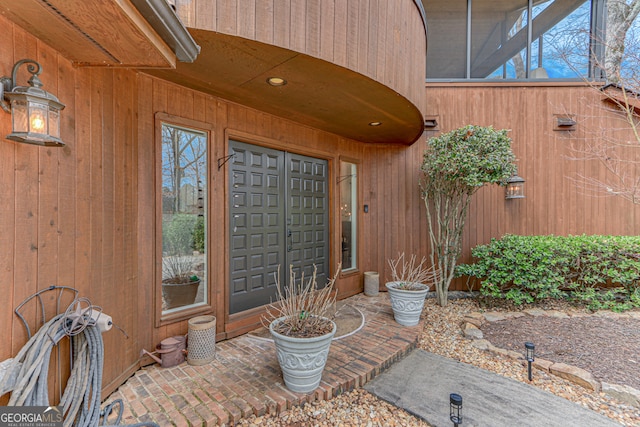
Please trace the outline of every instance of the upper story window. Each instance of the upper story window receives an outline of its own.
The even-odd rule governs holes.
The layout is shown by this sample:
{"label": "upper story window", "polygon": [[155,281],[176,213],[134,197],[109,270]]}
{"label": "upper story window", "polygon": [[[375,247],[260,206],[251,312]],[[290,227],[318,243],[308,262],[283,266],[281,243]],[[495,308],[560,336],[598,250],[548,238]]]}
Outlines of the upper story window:
{"label": "upper story window", "polygon": [[427,79],[538,79],[542,78],[565,79],[594,78],[592,54],[601,56],[602,46],[594,42],[605,24],[602,18],[604,0],[510,0],[506,1],[478,0],[430,0],[424,2],[428,26]]}

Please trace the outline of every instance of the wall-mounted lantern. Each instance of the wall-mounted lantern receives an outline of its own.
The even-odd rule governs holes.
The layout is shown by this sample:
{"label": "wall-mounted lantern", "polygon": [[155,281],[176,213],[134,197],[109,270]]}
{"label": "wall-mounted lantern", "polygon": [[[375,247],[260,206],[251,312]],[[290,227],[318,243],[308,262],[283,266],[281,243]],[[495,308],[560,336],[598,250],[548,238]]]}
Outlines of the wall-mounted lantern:
{"label": "wall-mounted lantern", "polygon": [[506,180],[506,186],[505,199],[514,199],[525,198],[524,193],[524,186],[525,180],[521,177],[517,175],[514,175]]}
{"label": "wall-mounted lantern", "polygon": [[[12,133],[5,138],[23,143],[47,146],[65,146],[64,142],[60,138],[60,112],[65,106],[55,96],[40,88],[43,86],[38,76],[41,71],[41,65],[36,61],[29,59],[24,59],[17,62],[13,68],[11,77],[0,77],[0,105],[4,111],[12,113]],[[16,80],[19,67],[24,64],[28,64],[27,69],[31,76],[28,81],[29,87],[17,86]]]}

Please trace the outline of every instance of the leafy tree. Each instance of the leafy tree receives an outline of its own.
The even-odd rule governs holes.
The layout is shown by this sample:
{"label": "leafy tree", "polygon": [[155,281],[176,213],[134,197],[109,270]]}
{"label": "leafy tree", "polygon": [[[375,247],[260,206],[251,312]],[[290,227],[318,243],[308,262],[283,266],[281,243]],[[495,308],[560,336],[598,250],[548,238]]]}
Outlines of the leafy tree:
{"label": "leafy tree", "polygon": [[515,157],[511,149],[511,140],[507,135],[508,130],[495,130],[491,127],[469,125],[462,128],[429,139],[421,167],[423,175],[420,183],[422,196],[426,207],[431,252],[430,261],[438,270],[438,277],[436,281],[436,292],[438,303],[442,306],[447,305],[447,292],[454,275],[456,263],[462,248],[461,241],[467,213],[472,195],[485,184],[502,184],[508,178],[516,173]]}

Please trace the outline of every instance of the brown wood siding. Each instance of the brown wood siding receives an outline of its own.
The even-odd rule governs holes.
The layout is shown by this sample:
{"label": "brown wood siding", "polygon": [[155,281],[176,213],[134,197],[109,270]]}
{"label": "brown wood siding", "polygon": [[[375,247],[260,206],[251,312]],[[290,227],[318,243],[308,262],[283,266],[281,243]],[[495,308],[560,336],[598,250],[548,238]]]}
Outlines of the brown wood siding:
{"label": "brown wood siding", "polygon": [[424,112],[424,84],[426,43],[425,28],[420,11],[413,0],[351,0],[347,1],[321,0],[195,0],[188,2],[177,2],[178,14],[188,27],[233,35],[270,44],[316,57],[365,75],[393,89],[408,99]]}
{"label": "brown wood siding", "polygon": [[[6,36],[0,39],[0,75],[10,75],[13,63],[24,58],[37,59],[43,67],[41,78],[46,90],[56,95],[66,106],[61,115],[61,135],[66,144],[63,148],[40,147],[3,140],[0,144],[1,203],[0,220],[0,291],[8,302],[0,312],[0,340],[8,345],[0,345],[0,361],[14,356],[27,340],[25,328],[12,310],[29,296],[52,285],[70,286],[114,318],[115,323],[129,334],[129,339],[115,329],[104,335],[106,357],[105,366],[105,386],[136,364],[139,350],[136,313],[137,263],[137,135],[137,89],[136,74],[130,71],[101,69],[76,69],[58,53],[4,18],[0,18]],[[41,321],[33,302],[25,306],[26,317],[33,332]],[[10,133],[11,115],[1,112],[0,133],[4,136]],[[51,388],[57,396],[58,379],[52,377]],[[26,85],[26,72],[21,71],[18,84]],[[56,300],[50,295],[45,301],[50,310]]]}

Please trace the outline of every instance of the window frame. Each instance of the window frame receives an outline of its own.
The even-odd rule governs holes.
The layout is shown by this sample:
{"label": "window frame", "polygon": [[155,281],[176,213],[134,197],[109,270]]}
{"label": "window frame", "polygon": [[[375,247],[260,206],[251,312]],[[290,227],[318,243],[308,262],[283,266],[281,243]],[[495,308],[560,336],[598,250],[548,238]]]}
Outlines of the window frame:
{"label": "window frame", "polygon": [[[153,285],[155,324],[158,327],[186,320],[196,315],[209,314],[214,312],[215,304],[213,298],[215,294],[212,288],[212,268],[213,260],[211,252],[212,218],[212,160],[214,153],[214,134],[212,125],[198,121],[160,112],[155,115],[155,132],[154,136],[155,158],[155,177],[154,184],[156,205],[155,210],[154,232],[155,240],[153,260],[154,264]],[[207,196],[205,202],[206,221],[205,226],[205,244],[207,249],[205,253],[205,273],[207,286],[206,293],[206,303],[180,308],[168,313],[162,311],[162,236],[163,226],[162,219],[163,215],[162,208],[162,129],[164,124],[171,125],[181,128],[205,134],[207,139],[206,180]]]}

